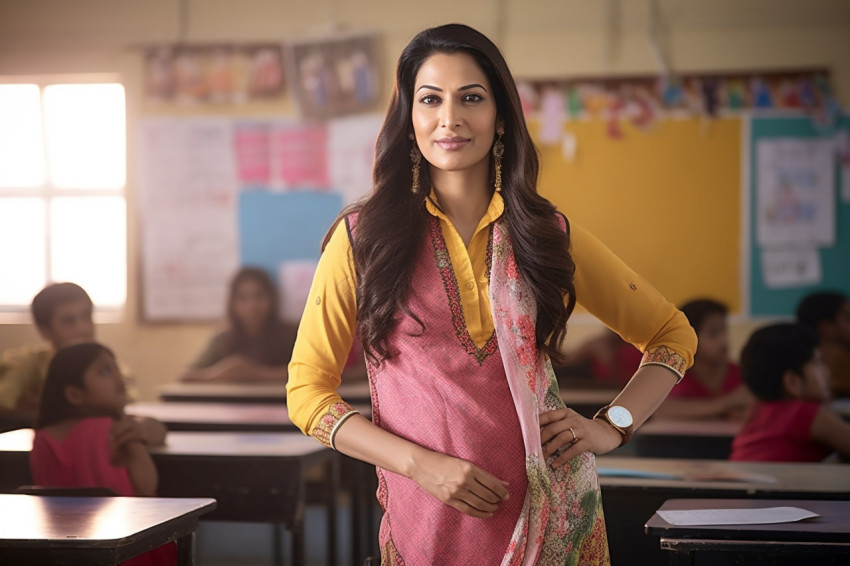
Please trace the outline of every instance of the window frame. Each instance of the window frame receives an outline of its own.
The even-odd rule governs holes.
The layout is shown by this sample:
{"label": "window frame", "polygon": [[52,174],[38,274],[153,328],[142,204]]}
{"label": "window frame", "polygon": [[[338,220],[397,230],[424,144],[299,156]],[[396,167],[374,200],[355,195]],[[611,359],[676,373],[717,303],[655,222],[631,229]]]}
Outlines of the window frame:
{"label": "window frame", "polygon": [[[123,200],[126,212],[125,225],[125,298],[123,304],[117,305],[99,306],[95,300],[95,318],[97,322],[119,322],[123,320],[125,310],[130,300],[129,294],[130,262],[129,249],[130,215],[127,192],[129,163],[128,99],[127,86],[121,75],[114,73],[75,73],[71,74],[8,75],[0,75],[0,85],[19,84],[32,84],[38,87],[40,95],[41,117],[45,179],[41,186],[33,187],[0,187],[0,203],[7,198],[37,198],[45,204],[45,241],[44,258],[46,278],[45,284],[52,282],[52,247],[51,235],[52,229],[51,204],[55,198],[104,197],[117,197]],[[50,164],[44,106],[44,91],[47,86],[70,84],[120,84],[124,90],[125,114],[125,180],[122,187],[113,189],[101,188],[96,189],[84,188],[58,188],[52,183],[49,172]],[[0,302],[0,324],[18,324],[30,322],[30,304],[16,305]]]}

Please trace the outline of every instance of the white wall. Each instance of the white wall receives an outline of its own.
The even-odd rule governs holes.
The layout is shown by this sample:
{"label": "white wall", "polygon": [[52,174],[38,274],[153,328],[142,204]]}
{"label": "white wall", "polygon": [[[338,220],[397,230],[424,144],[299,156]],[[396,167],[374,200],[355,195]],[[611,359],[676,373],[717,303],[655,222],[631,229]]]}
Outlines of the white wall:
{"label": "white wall", "polygon": [[[180,5],[188,9],[182,39],[189,42],[290,40],[336,30],[367,29],[378,31],[384,39],[385,62],[388,74],[405,43],[422,28],[449,22],[463,22],[482,30],[501,46],[515,75],[529,77],[652,73],[660,70],[646,39],[649,22],[653,21],[666,58],[675,71],[719,71],[824,66],[832,71],[833,83],[846,107],[850,104],[850,2],[839,0],[661,0],[657,2],[638,0],[518,0],[401,2],[397,0],[315,0],[308,2],[277,0],[4,0],[0,1],[0,76],[106,72],[119,74],[127,87],[128,103],[129,301],[122,322],[101,325],[98,338],[112,346],[140,378],[143,397],[152,398],[155,385],[171,381],[204,344],[214,325],[143,324],[138,321],[138,224],[135,213],[134,127],[140,114],[141,70],[140,45],[180,40]],[[37,335],[27,322],[0,325],[0,349],[37,340]],[[753,325],[745,322],[732,327],[733,351],[737,351]],[[597,327],[576,322],[570,330],[574,343]]]}

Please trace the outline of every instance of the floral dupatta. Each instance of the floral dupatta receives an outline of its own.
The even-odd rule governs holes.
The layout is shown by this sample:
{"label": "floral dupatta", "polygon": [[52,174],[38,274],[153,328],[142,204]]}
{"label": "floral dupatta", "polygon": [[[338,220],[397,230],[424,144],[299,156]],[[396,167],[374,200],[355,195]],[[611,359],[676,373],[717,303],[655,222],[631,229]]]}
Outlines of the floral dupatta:
{"label": "floral dupatta", "polygon": [[494,224],[490,293],[494,323],[502,359],[523,435],[528,486],[522,510],[501,566],[610,565],[594,454],[584,453],[572,459],[565,468],[553,469],[544,457],[541,442],[539,416],[541,412],[565,407],[557,392],[557,382],[548,356],[538,351],[536,344],[536,300],[517,267],[507,226],[500,220]]}

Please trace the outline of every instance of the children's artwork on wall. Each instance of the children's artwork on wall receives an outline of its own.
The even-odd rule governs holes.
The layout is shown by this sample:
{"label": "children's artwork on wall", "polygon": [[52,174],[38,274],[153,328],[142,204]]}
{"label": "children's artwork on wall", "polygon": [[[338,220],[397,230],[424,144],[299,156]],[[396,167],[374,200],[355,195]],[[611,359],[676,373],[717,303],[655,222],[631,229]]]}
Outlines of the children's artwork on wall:
{"label": "children's artwork on wall", "polygon": [[526,117],[538,117],[542,124],[538,141],[555,146],[560,125],[555,118],[561,108],[565,109],[565,120],[601,119],[605,122],[608,136],[613,139],[622,139],[622,123],[629,122],[643,130],[649,130],[655,121],[668,118],[711,117],[753,110],[789,110],[809,112],[817,122],[825,127],[833,126],[840,109],[832,90],[828,72],[821,69],[754,73],[712,73],[594,79],[573,78],[521,80],[517,84]]}
{"label": "children's artwork on wall", "polygon": [[288,47],[290,73],[293,78],[291,84],[303,116],[313,119],[319,119],[367,111],[374,108],[380,96],[380,83],[377,36],[373,34],[351,34],[296,42]]}
{"label": "children's artwork on wall", "polygon": [[144,53],[145,81],[145,100],[150,105],[176,103],[182,105],[221,104],[240,104],[255,100],[280,99],[284,93],[283,48],[281,44],[269,44],[160,45],[147,48]]}
{"label": "children's artwork on wall", "polygon": [[756,206],[757,218],[757,241],[760,246],[789,245],[816,245],[829,246],[835,243],[835,220],[836,214],[834,164],[834,143],[830,139],[812,140],[779,139],[760,141],[757,145],[756,165],[758,178]]}

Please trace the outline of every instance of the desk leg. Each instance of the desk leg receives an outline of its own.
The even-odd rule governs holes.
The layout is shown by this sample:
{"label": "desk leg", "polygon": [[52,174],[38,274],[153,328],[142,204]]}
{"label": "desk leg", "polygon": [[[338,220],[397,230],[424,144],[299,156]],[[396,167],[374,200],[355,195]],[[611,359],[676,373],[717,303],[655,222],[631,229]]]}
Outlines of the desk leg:
{"label": "desk leg", "polygon": [[363,518],[363,483],[364,479],[362,473],[363,463],[355,460],[349,457],[344,457],[345,459],[343,463],[346,481],[350,497],[350,514],[352,547],[351,552],[355,564],[360,564],[365,558],[363,551],[363,528],[362,524]]}
{"label": "desk leg", "polygon": [[180,566],[195,566],[195,532],[192,532],[179,538],[176,540],[177,548],[177,564]]}
{"label": "desk leg", "polygon": [[305,539],[304,526],[302,522],[299,522],[291,528],[292,542],[291,557],[293,566],[299,566],[305,564]]}
{"label": "desk leg", "polygon": [[273,566],[283,566],[283,539],[280,525],[276,523],[271,523],[272,533],[272,562]]}
{"label": "desk leg", "polygon": [[335,453],[331,461],[329,462],[327,471],[331,480],[331,488],[330,499],[327,504],[328,548],[328,566],[337,566],[338,546],[337,509],[340,492],[340,455]]}

